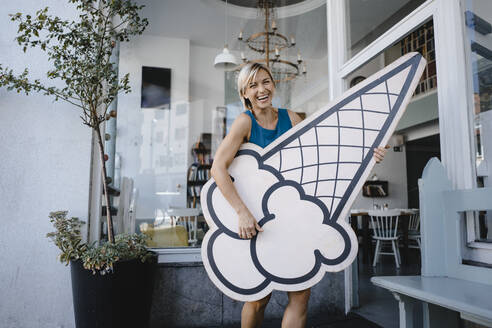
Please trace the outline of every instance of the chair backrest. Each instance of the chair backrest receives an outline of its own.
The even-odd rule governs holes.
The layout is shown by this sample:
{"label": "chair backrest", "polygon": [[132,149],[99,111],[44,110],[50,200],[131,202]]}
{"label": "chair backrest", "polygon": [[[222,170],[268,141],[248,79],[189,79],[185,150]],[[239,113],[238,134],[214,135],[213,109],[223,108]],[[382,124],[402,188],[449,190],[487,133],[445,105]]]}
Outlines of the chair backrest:
{"label": "chair backrest", "polygon": [[383,238],[396,238],[397,236],[398,222],[401,211],[399,210],[381,210],[377,211],[369,211],[368,213],[371,218],[372,225],[374,237]]}
{"label": "chair backrest", "polygon": [[167,210],[167,212],[173,220],[174,224],[178,223],[180,220],[186,228],[188,232],[188,237],[189,237],[188,241],[190,246],[196,246],[197,242],[198,242],[197,237],[197,225],[198,217],[201,213],[201,209],[197,208],[171,208]]}
{"label": "chair backrest", "polygon": [[409,216],[409,221],[408,230],[411,231],[419,231],[420,229],[420,215],[418,210],[411,210],[410,213],[411,213]]}

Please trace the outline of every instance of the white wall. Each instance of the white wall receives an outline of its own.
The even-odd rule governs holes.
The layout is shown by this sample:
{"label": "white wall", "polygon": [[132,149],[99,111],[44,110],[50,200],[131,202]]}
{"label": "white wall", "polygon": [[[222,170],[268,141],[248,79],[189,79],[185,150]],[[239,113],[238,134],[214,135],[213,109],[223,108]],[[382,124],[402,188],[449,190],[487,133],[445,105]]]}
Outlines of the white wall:
{"label": "white wall", "polygon": [[416,140],[434,135],[439,134],[439,123],[436,119],[435,121],[427,122],[426,124],[422,124],[404,131],[399,131],[398,134],[402,134],[404,137],[405,141],[411,141]]}
{"label": "white wall", "polygon": [[[326,57],[321,59],[307,59],[306,62],[307,73],[306,77],[301,77],[295,80],[292,92],[292,97],[291,101],[292,105],[292,110],[299,112],[305,112],[308,116],[329,103],[328,86],[328,61]],[[296,58],[292,58],[291,60],[296,60]]]}
{"label": "white wall", "polygon": [[419,95],[411,101],[396,128],[396,132],[397,131],[409,128],[411,129],[418,125],[427,124],[438,119],[438,105],[437,92],[433,92],[424,96]]}
{"label": "white wall", "polygon": [[[53,229],[48,218],[48,212],[65,208],[70,214],[87,220],[91,142],[90,129],[81,124],[78,110],[70,105],[55,103],[49,98],[35,94],[26,96],[0,89],[0,134],[2,158],[0,162],[0,301],[0,324],[1,328],[62,327],[74,327],[71,286],[69,269],[57,261],[58,249],[44,236]],[[31,67],[32,75],[46,81],[43,74],[49,67],[42,52],[30,51],[25,55],[14,42],[17,26],[9,20],[6,14],[20,12],[33,14],[39,8],[49,6],[51,12],[70,19],[74,12],[66,1],[50,0],[44,1],[21,0],[2,2],[0,13],[0,64],[11,66],[17,73],[26,66]]]}
{"label": "white wall", "polygon": [[406,157],[405,146],[401,147],[401,152],[394,152],[392,148],[388,149],[383,162],[375,165],[369,176],[369,180],[375,173],[377,175],[378,179],[388,181],[388,186],[389,196],[381,198],[370,198],[362,196],[362,191],[360,191],[352,207],[354,209],[372,209],[374,204],[384,205],[386,202],[389,206],[389,208],[407,208],[408,203],[407,184]]}
{"label": "white wall", "polygon": [[[129,72],[130,76],[130,85],[133,91],[129,94],[120,94],[118,98],[118,111],[116,151],[121,156],[121,176],[134,178],[134,186],[138,189],[138,197],[136,211],[137,219],[149,219],[154,218],[156,209],[166,209],[170,206],[184,207],[186,199],[186,183],[187,155],[189,151],[188,134],[189,97],[190,41],[185,39],[167,38],[144,35],[120,46],[120,58],[119,67],[120,77]],[[141,92],[142,66],[158,67],[171,69],[171,110],[141,108]],[[181,195],[157,195],[158,192],[175,192],[181,190]],[[179,114],[178,106],[183,106],[186,110],[185,114]],[[176,188],[181,184],[181,189]]]}
{"label": "white wall", "polygon": [[216,56],[222,49],[209,48],[192,44],[190,49],[190,146],[197,141],[201,133],[212,133],[212,110],[219,106],[224,106],[224,79],[225,75],[223,70],[215,68],[213,64]]}

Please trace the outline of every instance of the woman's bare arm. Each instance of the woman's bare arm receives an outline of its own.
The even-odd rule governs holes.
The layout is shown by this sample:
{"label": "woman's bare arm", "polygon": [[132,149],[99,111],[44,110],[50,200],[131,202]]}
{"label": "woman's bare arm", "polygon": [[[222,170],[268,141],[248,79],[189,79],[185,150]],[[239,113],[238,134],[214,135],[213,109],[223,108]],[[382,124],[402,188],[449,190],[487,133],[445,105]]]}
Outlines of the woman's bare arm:
{"label": "woman's bare arm", "polygon": [[239,228],[239,236],[242,238],[251,238],[256,235],[256,231],[263,231],[238,194],[235,188],[227,170],[234,158],[241,145],[248,136],[251,125],[251,119],[245,114],[240,114],[231,127],[230,131],[221,143],[215,155],[211,170],[211,174],[215,181],[219,189],[227,200],[238,214],[239,218],[238,226]]}

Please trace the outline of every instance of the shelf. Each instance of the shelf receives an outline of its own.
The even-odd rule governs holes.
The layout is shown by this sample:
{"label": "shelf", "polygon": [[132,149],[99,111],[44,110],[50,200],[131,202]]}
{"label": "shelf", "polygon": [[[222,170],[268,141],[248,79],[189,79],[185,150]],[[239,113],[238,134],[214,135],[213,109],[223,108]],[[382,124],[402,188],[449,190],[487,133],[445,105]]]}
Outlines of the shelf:
{"label": "shelf", "polygon": [[363,196],[366,197],[376,198],[387,197],[388,195],[388,181],[374,180],[372,181],[367,181],[365,182],[362,190],[363,190]]}

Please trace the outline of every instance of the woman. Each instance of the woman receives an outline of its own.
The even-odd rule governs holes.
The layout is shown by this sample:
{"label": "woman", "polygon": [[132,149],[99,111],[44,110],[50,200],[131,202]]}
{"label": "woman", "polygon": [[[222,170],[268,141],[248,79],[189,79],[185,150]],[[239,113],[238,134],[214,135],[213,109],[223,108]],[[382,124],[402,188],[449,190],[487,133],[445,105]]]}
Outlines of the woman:
{"label": "woman", "polygon": [[[293,126],[301,122],[301,118],[296,113],[286,109],[274,108],[272,102],[275,90],[275,82],[268,68],[261,63],[251,63],[244,66],[238,75],[238,91],[243,104],[247,110],[239,115],[232,125],[229,133],[221,143],[215,155],[211,173],[219,189],[238,214],[238,229],[240,238],[250,239],[263,230],[243,202],[237,192],[227,171],[242,143],[251,142],[261,147],[265,147]],[[310,294],[310,289],[299,291],[288,292],[289,301],[283,316],[282,327],[304,327],[306,319],[308,302]],[[245,303],[242,310],[241,327],[260,327],[266,306],[270,298],[271,294],[260,300]],[[379,148],[374,151],[374,156],[377,162],[382,160],[385,152],[384,148]]]}

